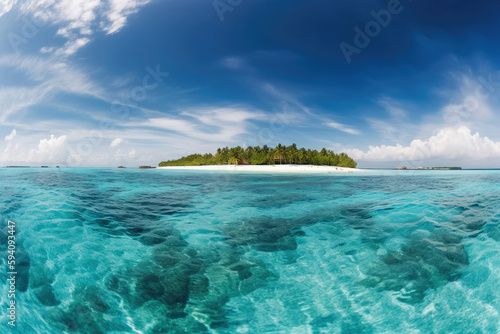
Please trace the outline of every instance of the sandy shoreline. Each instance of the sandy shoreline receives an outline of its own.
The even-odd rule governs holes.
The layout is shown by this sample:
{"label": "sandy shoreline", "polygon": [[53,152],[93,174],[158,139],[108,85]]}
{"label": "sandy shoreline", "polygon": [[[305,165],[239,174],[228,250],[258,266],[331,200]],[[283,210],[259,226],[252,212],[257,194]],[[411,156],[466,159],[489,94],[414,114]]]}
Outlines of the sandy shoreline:
{"label": "sandy shoreline", "polygon": [[209,165],[205,166],[178,166],[158,167],[158,169],[185,170],[194,170],[217,171],[245,172],[284,173],[350,173],[363,172],[367,170],[341,167],[305,165]]}

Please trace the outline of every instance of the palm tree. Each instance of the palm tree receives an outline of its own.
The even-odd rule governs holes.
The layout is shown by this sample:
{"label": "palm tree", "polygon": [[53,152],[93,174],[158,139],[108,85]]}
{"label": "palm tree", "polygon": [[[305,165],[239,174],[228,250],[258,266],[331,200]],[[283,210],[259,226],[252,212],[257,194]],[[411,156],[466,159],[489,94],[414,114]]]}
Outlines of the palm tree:
{"label": "palm tree", "polygon": [[268,152],[268,163],[271,165],[275,165],[276,154],[276,149],[272,149],[271,147]]}
{"label": "palm tree", "polygon": [[278,144],[278,146],[276,148],[276,153],[278,156],[280,161],[280,165],[282,164],[282,160],[284,148],[282,144]]}
{"label": "palm tree", "polygon": [[306,159],[306,156],[307,152],[305,148],[301,148],[298,152],[299,162],[300,164],[304,164],[304,159]]}
{"label": "palm tree", "polygon": [[296,144],[294,142],[291,146],[291,152],[292,164],[295,160],[295,163],[297,163],[298,153],[298,149]]}

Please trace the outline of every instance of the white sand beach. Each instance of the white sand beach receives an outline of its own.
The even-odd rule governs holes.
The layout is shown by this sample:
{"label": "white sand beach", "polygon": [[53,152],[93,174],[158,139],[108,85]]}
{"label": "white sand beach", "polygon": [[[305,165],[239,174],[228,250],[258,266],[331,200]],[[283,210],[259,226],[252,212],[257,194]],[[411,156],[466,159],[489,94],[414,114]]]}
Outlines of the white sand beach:
{"label": "white sand beach", "polygon": [[194,170],[217,171],[244,172],[282,173],[350,173],[365,172],[367,170],[342,167],[306,165],[208,165],[204,166],[178,166],[158,167],[158,169],[185,170]]}

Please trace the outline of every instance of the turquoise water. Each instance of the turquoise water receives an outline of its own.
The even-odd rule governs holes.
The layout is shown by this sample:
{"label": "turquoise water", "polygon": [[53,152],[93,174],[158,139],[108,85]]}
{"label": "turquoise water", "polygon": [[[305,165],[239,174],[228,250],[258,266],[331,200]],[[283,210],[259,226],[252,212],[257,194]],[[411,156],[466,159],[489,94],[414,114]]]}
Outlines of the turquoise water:
{"label": "turquoise water", "polygon": [[217,172],[116,169],[0,169],[0,264],[6,269],[7,251],[7,219],[16,222],[17,292],[17,319],[15,331],[8,324],[7,311],[8,293],[6,270],[0,273],[0,333],[39,333],[466,333],[496,333],[500,331],[500,171],[374,171],[358,174],[296,175],[246,174]]}

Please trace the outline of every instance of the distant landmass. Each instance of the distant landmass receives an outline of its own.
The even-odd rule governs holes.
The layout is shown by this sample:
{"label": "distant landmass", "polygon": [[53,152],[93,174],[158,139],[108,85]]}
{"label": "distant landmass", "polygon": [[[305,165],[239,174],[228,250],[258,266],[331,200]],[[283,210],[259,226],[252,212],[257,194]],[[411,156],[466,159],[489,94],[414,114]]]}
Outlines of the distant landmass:
{"label": "distant landmass", "polygon": [[426,167],[408,168],[404,166],[402,167],[397,167],[394,169],[403,170],[460,170],[463,168],[461,167]]}
{"label": "distant landmass", "polygon": [[332,166],[356,168],[357,163],[345,153],[341,153],[337,154],[330,150],[324,148],[319,151],[303,148],[298,149],[296,143],[289,146],[279,144],[273,148],[266,146],[268,145],[243,148],[239,146],[231,148],[226,147],[217,149],[217,153],[213,154],[209,153],[205,154],[194,154],[175,160],[164,161],[159,163],[159,167],[176,166],[192,166],[215,165],[269,165],[286,164],[309,165]]}
{"label": "distant landmass", "polygon": [[433,167],[430,169],[437,170],[460,170],[463,168],[461,167]]}

